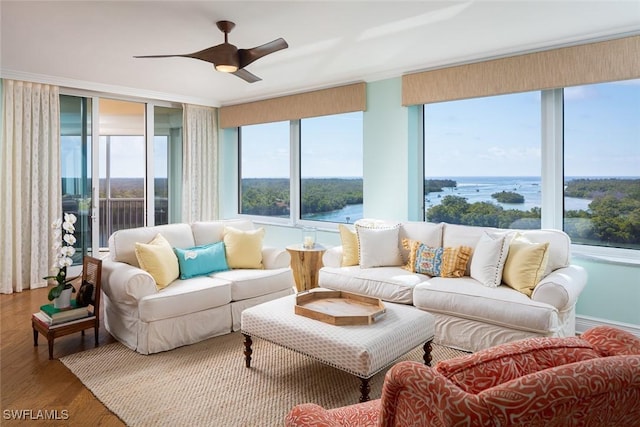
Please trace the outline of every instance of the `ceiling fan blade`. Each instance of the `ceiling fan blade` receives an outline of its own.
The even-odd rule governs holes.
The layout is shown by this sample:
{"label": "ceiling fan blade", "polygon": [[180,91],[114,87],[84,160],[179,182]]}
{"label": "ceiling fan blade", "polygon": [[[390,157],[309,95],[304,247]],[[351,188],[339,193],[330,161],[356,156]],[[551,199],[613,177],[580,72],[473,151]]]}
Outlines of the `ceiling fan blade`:
{"label": "ceiling fan blade", "polygon": [[241,78],[249,83],[253,83],[262,80],[262,79],[255,75],[244,69],[240,69],[235,72],[231,73]]}
{"label": "ceiling fan blade", "polygon": [[262,45],[248,49],[239,49],[238,51],[240,68],[244,68],[251,63],[262,57],[277,51],[287,48],[288,46],[287,42],[282,38],[277,39]]}
{"label": "ceiling fan blade", "polygon": [[135,56],[133,58],[155,58],[178,57],[185,57],[190,58],[197,59],[215,64],[217,62],[221,62],[223,58],[222,54],[226,54],[230,48],[236,50],[235,46],[228,44],[221,44],[197,52],[184,54],[155,55]]}

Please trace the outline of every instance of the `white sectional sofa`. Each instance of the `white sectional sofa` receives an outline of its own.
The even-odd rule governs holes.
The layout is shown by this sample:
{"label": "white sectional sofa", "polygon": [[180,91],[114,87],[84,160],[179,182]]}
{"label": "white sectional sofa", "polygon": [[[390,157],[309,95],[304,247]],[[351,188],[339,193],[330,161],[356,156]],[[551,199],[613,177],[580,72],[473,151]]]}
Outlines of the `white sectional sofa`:
{"label": "white sectional sofa", "polygon": [[152,275],[140,268],[135,251],[136,243],[149,243],[160,233],[173,247],[185,249],[222,241],[225,227],[229,226],[239,230],[254,230],[253,222],[244,220],[225,220],[187,224],[173,224],[115,231],[109,240],[110,256],[103,260],[102,285],[104,296],[104,320],[106,329],[117,339],[128,347],[142,354],[155,353],[190,344],[239,329],[240,315],[245,308],[294,293],[294,281],[290,266],[290,256],[286,250],[266,247],[261,250],[263,269],[233,269],[171,282],[168,286],[158,289]]}
{"label": "white sectional sofa", "polygon": [[[323,256],[324,267],[319,271],[319,287],[349,291],[374,296],[386,301],[409,304],[433,314],[436,320],[436,343],[468,351],[475,351],[495,345],[523,338],[538,336],[570,336],[575,334],[575,304],[586,283],[587,275],[583,268],[570,264],[570,239],[564,232],[556,230],[511,230],[425,222],[406,222],[399,225],[395,242],[388,243],[382,238],[365,241],[367,245],[375,244],[374,248],[362,248],[364,240],[360,239],[360,265],[343,266],[343,256],[346,249],[341,246],[330,248]],[[544,263],[541,267],[538,282],[530,296],[502,283],[503,277],[498,277],[497,287],[490,287],[471,277],[471,265],[477,273],[482,258],[487,258],[487,252],[477,247],[481,239],[485,245],[488,236],[498,237],[506,236],[504,250],[509,250],[509,242],[517,232],[534,245],[547,242]],[[403,266],[408,260],[408,251],[401,248],[404,237],[435,248],[468,246],[474,249],[462,277],[435,277],[406,270]],[[365,249],[387,261],[377,262],[383,266],[362,268],[362,253]],[[400,251],[400,259],[395,262],[382,252],[394,250],[391,246]],[[380,228],[394,228],[387,224]],[[510,271],[517,267],[511,263]],[[513,250],[514,261],[517,252]],[[507,256],[502,260],[508,262]]]}

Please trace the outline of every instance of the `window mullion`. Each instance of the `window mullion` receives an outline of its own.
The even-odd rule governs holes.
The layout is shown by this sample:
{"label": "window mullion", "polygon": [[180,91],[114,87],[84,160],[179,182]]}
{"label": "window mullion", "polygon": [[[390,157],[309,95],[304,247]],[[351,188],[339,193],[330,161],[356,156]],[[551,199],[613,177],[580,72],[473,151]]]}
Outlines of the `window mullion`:
{"label": "window mullion", "polygon": [[541,111],[541,187],[542,194],[541,201],[542,210],[541,215],[541,228],[563,229],[564,189],[563,162],[563,89],[542,90]]}
{"label": "window mullion", "polygon": [[295,225],[300,221],[301,213],[301,169],[300,160],[301,162],[300,134],[301,120],[292,120],[290,124],[290,202],[289,206],[290,212],[290,222]]}

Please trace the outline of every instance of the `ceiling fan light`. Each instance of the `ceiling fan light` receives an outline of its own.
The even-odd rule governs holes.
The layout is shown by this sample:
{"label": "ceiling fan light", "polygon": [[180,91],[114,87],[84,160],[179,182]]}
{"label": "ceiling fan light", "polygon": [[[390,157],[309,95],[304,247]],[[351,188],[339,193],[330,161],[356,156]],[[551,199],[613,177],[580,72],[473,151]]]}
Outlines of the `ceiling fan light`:
{"label": "ceiling fan light", "polygon": [[228,73],[232,73],[237,71],[238,69],[239,68],[235,65],[231,65],[221,64],[219,65],[215,65],[215,69],[218,71]]}

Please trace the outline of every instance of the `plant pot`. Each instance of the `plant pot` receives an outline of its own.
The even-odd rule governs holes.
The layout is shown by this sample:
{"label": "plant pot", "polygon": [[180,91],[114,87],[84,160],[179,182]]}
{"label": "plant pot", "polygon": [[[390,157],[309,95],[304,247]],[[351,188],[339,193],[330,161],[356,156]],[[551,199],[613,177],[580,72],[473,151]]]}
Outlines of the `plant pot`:
{"label": "plant pot", "polygon": [[54,299],[54,308],[61,309],[67,308],[71,306],[71,296],[73,289],[74,288],[67,288],[69,289],[64,289],[61,293],[59,297],[55,298]]}

